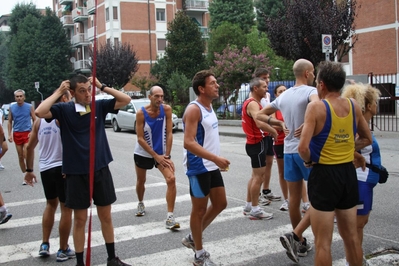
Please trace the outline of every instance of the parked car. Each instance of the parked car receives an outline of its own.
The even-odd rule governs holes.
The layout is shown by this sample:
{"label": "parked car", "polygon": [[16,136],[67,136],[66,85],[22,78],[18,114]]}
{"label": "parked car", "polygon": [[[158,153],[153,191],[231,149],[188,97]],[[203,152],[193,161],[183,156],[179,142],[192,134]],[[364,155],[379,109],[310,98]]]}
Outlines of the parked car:
{"label": "parked car", "polygon": [[[129,104],[123,107],[119,110],[118,114],[112,114],[111,122],[114,131],[119,132],[123,129],[136,131],[136,114],[139,109],[144,106],[148,105],[151,101],[148,99],[133,99]],[[177,115],[173,114],[172,113],[173,128],[173,132],[177,131],[178,125],[178,119]]]}
{"label": "parked car", "polygon": [[16,104],[16,102],[13,102],[9,104],[3,104],[1,108],[3,111],[3,115],[6,121],[7,119],[8,121],[9,109],[12,104]]}
{"label": "parked car", "polygon": [[[104,94],[99,94],[95,96],[96,101],[97,100],[110,99],[114,98],[113,96],[106,93],[102,93]],[[111,125],[112,114],[110,113],[108,113],[105,119],[105,124],[107,125]]]}

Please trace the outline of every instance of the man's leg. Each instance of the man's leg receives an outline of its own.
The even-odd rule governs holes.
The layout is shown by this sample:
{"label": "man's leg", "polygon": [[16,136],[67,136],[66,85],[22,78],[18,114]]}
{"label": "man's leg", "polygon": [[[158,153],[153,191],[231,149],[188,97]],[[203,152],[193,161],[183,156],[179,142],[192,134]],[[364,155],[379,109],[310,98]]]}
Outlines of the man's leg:
{"label": "man's leg", "polygon": [[334,211],[329,212],[325,211],[319,211],[311,207],[308,212],[310,213],[310,220],[312,225],[312,229],[315,239],[315,254],[314,265],[332,265],[331,247],[334,224],[333,220],[334,216]]}
{"label": "man's leg", "polygon": [[173,172],[168,168],[165,168],[161,169],[158,165],[158,168],[163,175],[165,179],[167,185],[166,198],[168,212],[173,212],[174,210],[175,201],[176,197],[176,189],[175,176]]}
{"label": "man's leg", "polygon": [[284,160],[279,158],[278,160],[277,158],[277,162],[279,177],[279,182],[282,193],[285,200],[289,199],[288,198],[288,186],[287,182],[284,178]]}
{"label": "man's leg", "polygon": [[24,145],[19,145],[15,144],[17,152],[19,164],[20,168],[23,174],[24,173],[26,172],[26,168],[24,152]]}
{"label": "man's leg", "polygon": [[45,243],[49,243],[49,240],[54,223],[54,218],[58,205],[58,198],[54,198],[56,199],[51,199],[47,200],[46,206],[42,217],[42,242]]}
{"label": "man's leg", "polygon": [[65,250],[67,249],[68,245],[68,240],[70,233],[72,222],[72,209],[65,207],[65,204],[60,202],[61,214],[59,225],[59,231],[60,245],[60,249]]}
{"label": "man's leg", "polygon": [[253,207],[258,206],[259,194],[262,182],[263,182],[265,170],[265,167],[262,167],[258,168],[253,168],[252,171],[252,176],[249,181],[248,183],[247,196],[247,202],[251,202]]}
{"label": "man's leg", "polygon": [[146,174],[147,169],[140,168],[136,165],[135,167],[136,171],[136,178],[137,176],[136,185],[136,192],[139,202],[142,202],[144,197],[145,190]]}
{"label": "man's leg", "polygon": [[108,206],[97,206],[98,217],[99,217],[101,224],[101,228],[105,243],[114,243],[114,230],[112,221],[111,210],[111,205],[106,205]]}
{"label": "man's leg", "polygon": [[357,215],[357,230],[360,243],[361,247],[362,246],[363,238],[363,231],[365,226],[368,222],[369,217],[370,213],[366,214],[368,215]]}
{"label": "man's leg", "polygon": [[294,182],[290,181],[287,182],[288,186],[289,196],[290,201],[289,202],[289,212],[291,223],[294,230],[301,220],[300,204],[301,202],[302,190],[303,180],[299,180]]}
{"label": "man's leg", "polygon": [[[349,263],[349,265],[354,266],[361,266],[363,258],[363,253],[357,231],[357,206],[346,210],[336,209],[335,211],[337,220],[337,224],[339,232],[344,242],[345,249],[346,259]],[[313,227],[313,220],[312,223],[312,229]]]}
{"label": "man's leg", "polygon": [[[87,209],[75,209],[73,210],[74,214],[74,218],[73,225],[74,223],[73,231],[73,235],[74,245],[76,253],[83,253],[84,251],[85,237],[85,229],[87,218]],[[99,217],[101,215],[98,213]],[[97,210],[99,212],[98,207]]]}
{"label": "man's leg", "polygon": [[1,142],[3,143],[1,145],[0,160],[0,170],[3,170],[5,168],[1,163],[1,159],[5,154],[8,150],[8,145],[6,140],[5,140]]}

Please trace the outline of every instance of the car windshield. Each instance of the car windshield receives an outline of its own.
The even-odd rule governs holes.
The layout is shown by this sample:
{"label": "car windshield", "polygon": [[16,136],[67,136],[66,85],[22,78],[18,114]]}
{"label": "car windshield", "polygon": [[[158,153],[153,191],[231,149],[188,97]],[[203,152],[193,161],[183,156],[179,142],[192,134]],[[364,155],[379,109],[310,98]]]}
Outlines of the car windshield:
{"label": "car windshield", "polygon": [[141,107],[145,106],[149,104],[149,101],[134,101],[133,103],[137,111],[141,109]]}

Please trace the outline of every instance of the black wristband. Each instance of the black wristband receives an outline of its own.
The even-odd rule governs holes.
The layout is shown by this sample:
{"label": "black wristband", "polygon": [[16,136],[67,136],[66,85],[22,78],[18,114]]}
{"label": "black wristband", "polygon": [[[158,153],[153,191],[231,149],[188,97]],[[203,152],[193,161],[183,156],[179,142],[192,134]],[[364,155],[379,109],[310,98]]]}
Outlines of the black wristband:
{"label": "black wristband", "polygon": [[272,118],[273,117],[269,116],[267,124],[268,123],[270,126],[270,122]]}
{"label": "black wristband", "polygon": [[302,161],[304,162],[304,164],[308,165],[312,164],[312,161],[311,160],[307,162],[306,161]]}
{"label": "black wristband", "polygon": [[169,159],[171,159],[171,155],[166,156],[165,154],[164,157],[164,158]]}
{"label": "black wristband", "polygon": [[107,85],[103,83],[100,89],[102,91],[106,88],[104,87],[109,87]]}
{"label": "black wristband", "polygon": [[33,169],[28,168],[27,167],[26,172],[33,172]]}

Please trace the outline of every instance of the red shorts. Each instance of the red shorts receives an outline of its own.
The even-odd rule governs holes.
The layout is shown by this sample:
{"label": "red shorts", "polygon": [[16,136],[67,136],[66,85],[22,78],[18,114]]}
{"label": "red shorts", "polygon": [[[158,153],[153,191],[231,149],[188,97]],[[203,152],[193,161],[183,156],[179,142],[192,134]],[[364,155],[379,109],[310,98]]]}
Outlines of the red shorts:
{"label": "red shorts", "polygon": [[29,140],[29,136],[30,132],[28,131],[25,132],[13,132],[13,139],[16,145],[20,145],[27,144]]}

